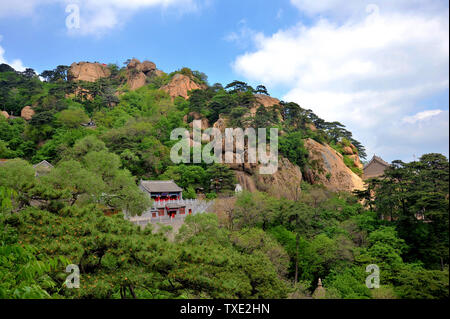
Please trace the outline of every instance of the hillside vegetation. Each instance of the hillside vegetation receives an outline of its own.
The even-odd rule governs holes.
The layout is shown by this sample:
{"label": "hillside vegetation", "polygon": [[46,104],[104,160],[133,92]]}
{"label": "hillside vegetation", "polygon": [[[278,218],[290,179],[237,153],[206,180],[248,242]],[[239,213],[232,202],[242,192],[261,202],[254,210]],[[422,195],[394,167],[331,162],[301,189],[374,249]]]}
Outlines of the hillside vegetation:
{"label": "hillside vegetation", "polygon": [[[362,172],[360,160],[366,157],[364,146],[339,122],[327,122],[295,103],[272,99],[263,85],[254,88],[243,82],[235,81],[225,86],[208,83],[205,73],[184,68],[168,74],[156,69],[154,64],[129,59],[124,67],[98,64],[93,74],[104,74],[92,81],[77,80],[66,65],[40,74],[45,81],[41,81],[32,69],[20,73],[3,63],[0,67],[0,117],[0,298],[311,298],[320,277],[328,298],[448,298],[449,271],[448,202],[448,159],[439,154],[425,154],[416,163],[395,162],[382,179],[369,181],[368,188],[351,193],[328,188],[322,166],[310,156],[306,141],[311,140],[335,150],[348,170],[360,176]],[[304,178],[295,185],[288,185],[292,190],[291,196],[275,196],[259,191],[245,191],[235,196],[236,173],[232,166],[221,164],[174,164],[170,159],[170,149],[176,142],[169,139],[174,128],[189,128],[193,119],[201,119],[210,126],[224,121],[228,127],[277,127],[280,133],[279,146],[280,155],[299,167]],[[211,212],[188,217],[173,241],[169,240],[170,227],[160,227],[156,232],[150,223],[144,230],[124,219],[123,211],[138,216],[152,204],[136,185],[140,179],[172,179],[184,189],[183,198],[204,197],[217,200]],[[64,286],[68,264],[79,265],[81,273],[80,289],[71,289]],[[380,269],[380,289],[366,288],[366,267],[375,263]],[[36,177],[33,165],[45,160],[56,166],[48,174]],[[21,117],[24,106],[30,106],[31,111]],[[187,99],[176,82],[186,88]]]}

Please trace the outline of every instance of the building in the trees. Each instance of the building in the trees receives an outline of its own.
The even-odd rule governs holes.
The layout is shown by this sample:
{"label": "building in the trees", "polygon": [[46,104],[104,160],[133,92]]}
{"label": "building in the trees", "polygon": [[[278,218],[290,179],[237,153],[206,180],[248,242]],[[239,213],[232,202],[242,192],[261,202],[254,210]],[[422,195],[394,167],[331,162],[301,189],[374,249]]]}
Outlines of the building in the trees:
{"label": "building in the trees", "polygon": [[173,180],[165,181],[151,181],[141,180],[139,187],[145,192],[153,199],[154,203],[151,211],[152,217],[163,216],[175,217],[175,215],[184,215],[186,210],[186,206],[183,202],[182,197],[182,190]]}
{"label": "building in the trees", "polygon": [[375,178],[383,175],[385,170],[391,165],[379,157],[375,155],[374,155],[372,159],[365,165],[363,169],[364,173],[364,179]]}
{"label": "building in the trees", "polygon": [[34,165],[35,173],[36,176],[40,176],[48,174],[50,171],[50,170],[54,168],[54,166],[45,160],[44,160],[39,163]]}

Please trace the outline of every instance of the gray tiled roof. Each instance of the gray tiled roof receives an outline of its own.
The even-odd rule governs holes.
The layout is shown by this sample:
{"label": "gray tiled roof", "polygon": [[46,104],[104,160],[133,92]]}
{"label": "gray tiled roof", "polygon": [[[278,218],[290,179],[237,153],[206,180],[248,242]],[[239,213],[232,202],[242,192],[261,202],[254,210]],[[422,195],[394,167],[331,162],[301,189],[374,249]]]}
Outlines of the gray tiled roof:
{"label": "gray tiled roof", "polygon": [[146,190],[151,193],[156,192],[182,192],[182,188],[179,187],[173,180],[165,181],[159,181],[153,180],[151,181],[141,180],[141,186]]}
{"label": "gray tiled roof", "polygon": [[385,161],[381,158],[375,155],[374,155],[372,159],[364,166],[364,169],[369,166],[372,162],[376,161],[383,165],[388,166],[390,166],[390,164]]}

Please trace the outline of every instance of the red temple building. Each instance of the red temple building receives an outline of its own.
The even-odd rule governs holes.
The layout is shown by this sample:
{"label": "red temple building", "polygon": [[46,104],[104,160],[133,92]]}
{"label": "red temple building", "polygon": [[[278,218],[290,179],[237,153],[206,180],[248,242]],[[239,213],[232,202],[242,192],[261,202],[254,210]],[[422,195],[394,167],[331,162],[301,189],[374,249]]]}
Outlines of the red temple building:
{"label": "red temple building", "polygon": [[173,218],[177,215],[185,215],[186,211],[186,206],[182,198],[182,190],[173,180],[165,181],[158,181],[154,180],[150,181],[141,180],[139,187],[150,196],[153,200],[153,206],[150,212],[153,218],[167,216]]}

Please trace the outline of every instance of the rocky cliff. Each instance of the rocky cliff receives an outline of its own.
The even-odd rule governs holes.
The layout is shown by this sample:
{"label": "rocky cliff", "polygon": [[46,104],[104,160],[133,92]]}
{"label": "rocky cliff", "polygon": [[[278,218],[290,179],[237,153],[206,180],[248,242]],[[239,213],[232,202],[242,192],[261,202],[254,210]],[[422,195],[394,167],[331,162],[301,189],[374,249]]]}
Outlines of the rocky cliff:
{"label": "rocky cliff", "polygon": [[254,94],[256,101],[256,103],[265,107],[269,107],[274,105],[278,105],[280,104],[280,100],[264,94]]}
{"label": "rocky cliff", "polygon": [[241,166],[236,166],[236,164],[230,164],[234,170],[239,184],[245,189],[252,192],[257,191],[261,191],[266,192],[273,196],[278,198],[282,197],[293,200],[297,200],[300,193],[300,184],[302,180],[302,174],[298,166],[291,163],[288,159],[281,157],[279,160],[277,173],[264,175],[259,174],[259,165],[255,165],[241,164]]}
{"label": "rocky cliff", "polygon": [[[260,191],[266,192],[275,197],[283,197],[294,200],[299,197],[300,189],[300,184],[302,180],[302,174],[300,168],[292,163],[286,158],[280,157],[278,161],[278,170],[273,174],[259,174],[261,164],[252,163],[248,163],[247,145],[244,146],[244,163],[230,163],[226,164],[234,171],[238,182],[244,189],[251,192]],[[194,111],[184,118],[185,122],[189,117],[193,120],[201,120],[202,131],[209,127],[208,119],[200,117],[202,116]],[[212,126],[222,131],[222,135],[227,125],[227,121],[226,117],[221,116]],[[222,147],[223,155],[225,157],[225,146],[223,141]],[[194,142],[191,135],[190,145],[193,146]],[[232,153],[234,162],[236,158],[236,153]],[[188,125],[192,127],[192,121]],[[202,135],[202,140],[207,141],[205,140]]]}
{"label": "rocky cliff", "polygon": [[94,82],[100,78],[109,77],[111,73],[107,66],[99,63],[83,62],[75,63],[75,62],[71,64],[68,73],[68,77],[69,81],[75,81],[73,82],[82,81]]}
{"label": "rocky cliff", "polygon": [[309,157],[312,167],[306,170],[304,178],[309,182],[314,184],[321,183],[327,188],[334,191],[351,191],[364,188],[364,184],[361,178],[350,170],[344,163],[342,155],[328,145],[323,145],[311,139],[305,139],[305,146],[309,152]]}
{"label": "rocky cliff", "polygon": [[[249,114],[251,116],[255,116],[258,109],[258,108],[262,106],[269,110],[274,106],[280,105],[280,100],[277,99],[263,94],[254,94],[255,100],[255,102],[251,108],[250,107]],[[282,123],[283,119],[280,112],[278,110],[277,114],[280,121]]]}
{"label": "rocky cliff", "polygon": [[204,86],[198,84],[189,77],[183,74],[177,73],[173,77],[169,83],[161,88],[161,89],[169,94],[173,98],[180,96],[186,99],[188,98],[188,91],[199,89],[204,89]]}
{"label": "rocky cliff", "polygon": [[[264,191],[278,197],[283,197],[294,199],[298,197],[299,187],[302,179],[314,184],[322,184],[329,189],[336,191],[340,190],[349,191],[364,188],[363,180],[344,164],[349,165],[349,157],[353,162],[355,167],[362,168],[356,148],[351,144],[342,145],[341,154],[328,145],[323,145],[311,139],[305,139],[305,146],[308,150],[310,166],[304,169],[303,177],[299,167],[295,165],[286,158],[280,156],[278,171],[271,175],[259,175],[259,164],[228,164],[235,172],[237,178],[242,187],[250,191]],[[159,76],[164,73],[157,69],[155,63],[148,61],[141,62],[136,59],[131,59],[128,64],[123,74],[130,90],[135,90],[146,85],[152,77]],[[104,77],[108,77],[112,74],[106,65],[98,63],[81,62],[72,64],[69,70],[69,80],[74,81],[87,81],[92,82]],[[206,89],[206,85],[200,84],[194,77],[181,73],[176,73],[167,84],[159,88],[168,93],[172,99],[180,96],[188,100],[188,92],[197,89]],[[254,102],[244,117],[253,117],[261,106],[269,110],[281,104],[280,100],[264,94],[255,94]],[[192,126],[192,120],[201,120],[203,130],[209,127],[215,127],[223,131],[227,127],[228,117],[221,114],[215,123],[210,123],[198,113],[192,112],[183,119]],[[22,113],[22,118],[31,119],[33,110],[27,107]],[[308,126],[313,132],[318,129],[309,122]],[[190,134],[190,146],[195,145]],[[280,112],[278,110],[281,123],[283,120]],[[235,158],[237,154],[231,154]],[[203,137],[201,141],[206,141]]]}

